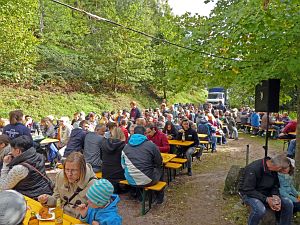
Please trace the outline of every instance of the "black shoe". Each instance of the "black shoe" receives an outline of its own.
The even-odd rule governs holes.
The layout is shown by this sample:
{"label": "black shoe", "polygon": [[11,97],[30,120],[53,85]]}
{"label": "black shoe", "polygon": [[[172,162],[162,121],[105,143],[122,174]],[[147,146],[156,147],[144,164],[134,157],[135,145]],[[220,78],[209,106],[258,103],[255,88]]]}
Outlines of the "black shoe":
{"label": "black shoe", "polygon": [[188,176],[192,176],[192,173],[191,168],[188,168]]}

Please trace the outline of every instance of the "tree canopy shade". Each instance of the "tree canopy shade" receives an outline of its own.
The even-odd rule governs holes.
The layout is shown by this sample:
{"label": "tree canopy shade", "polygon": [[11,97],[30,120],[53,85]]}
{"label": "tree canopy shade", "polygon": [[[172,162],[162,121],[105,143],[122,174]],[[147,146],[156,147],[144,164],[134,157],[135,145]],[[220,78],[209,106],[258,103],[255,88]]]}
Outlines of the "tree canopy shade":
{"label": "tree canopy shade", "polygon": [[174,16],[166,0],[75,0],[66,0],[65,3],[151,35],[171,42],[187,48],[179,48],[159,40],[148,38],[118,26],[103,22],[97,22],[91,17],[64,7],[50,0],[33,1],[29,0],[15,1],[0,0],[1,5],[0,24],[4,31],[0,35],[1,40],[0,47],[0,77],[8,81],[30,83],[37,86],[47,84],[71,86],[76,90],[99,92],[104,90],[120,92],[142,87],[160,95],[193,89],[195,90],[215,86],[223,86],[230,89],[233,94],[233,105],[237,106],[247,99],[253,99],[254,86],[262,80],[270,78],[281,78],[281,103],[288,102],[294,98],[296,87],[299,82],[300,58],[299,5],[297,1],[285,0],[264,1],[260,0],[245,1],[231,0],[219,0],[209,18],[187,13],[181,16]]}

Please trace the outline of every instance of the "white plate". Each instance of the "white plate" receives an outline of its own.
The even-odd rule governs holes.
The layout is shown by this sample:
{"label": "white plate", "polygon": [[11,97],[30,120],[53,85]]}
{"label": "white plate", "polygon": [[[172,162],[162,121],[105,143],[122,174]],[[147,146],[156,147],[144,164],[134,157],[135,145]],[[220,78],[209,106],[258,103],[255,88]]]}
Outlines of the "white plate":
{"label": "white plate", "polygon": [[55,213],[53,212],[49,212],[49,214],[53,215],[49,218],[45,219],[41,218],[39,214],[36,214],[37,219],[43,221],[55,220]]}

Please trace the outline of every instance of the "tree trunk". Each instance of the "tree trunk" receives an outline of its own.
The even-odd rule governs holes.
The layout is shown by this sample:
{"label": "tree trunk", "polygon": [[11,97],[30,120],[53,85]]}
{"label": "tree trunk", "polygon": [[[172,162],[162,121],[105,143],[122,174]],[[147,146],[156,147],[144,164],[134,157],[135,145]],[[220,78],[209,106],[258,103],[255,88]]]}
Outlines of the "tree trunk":
{"label": "tree trunk", "polygon": [[297,95],[297,125],[296,144],[295,161],[296,165],[295,172],[295,185],[298,190],[299,190],[300,184],[300,87],[298,86],[296,87]]}
{"label": "tree trunk", "polygon": [[41,35],[43,33],[44,25],[44,9],[43,0],[39,0],[40,10],[40,31]]}

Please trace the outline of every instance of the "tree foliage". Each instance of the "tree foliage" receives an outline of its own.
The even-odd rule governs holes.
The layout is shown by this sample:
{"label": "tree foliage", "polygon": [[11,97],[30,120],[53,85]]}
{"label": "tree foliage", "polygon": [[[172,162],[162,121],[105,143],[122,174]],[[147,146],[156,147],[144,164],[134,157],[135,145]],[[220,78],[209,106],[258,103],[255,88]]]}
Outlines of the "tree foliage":
{"label": "tree foliage", "polygon": [[295,100],[294,93],[299,82],[300,58],[299,5],[296,1],[286,0],[263,1],[259,0],[246,1],[232,0],[219,0],[209,18],[187,13],[181,16],[174,16],[166,0],[65,0],[64,2],[102,17],[166,40],[176,43],[184,48],[174,46],[157,39],[152,39],[104,21],[96,21],[92,18],[48,0],[34,1],[30,0],[14,1],[1,0],[0,16],[1,34],[0,59],[0,77],[15,82],[30,82],[36,86],[48,84],[64,86],[68,85],[77,90],[98,92],[105,91],[114,91],[121,92],[138,88],[148,89],[161,96],[164,94],[190,90],[199,90],[206,87],[223,86],[230,89],[233,94],[234,105],[250,101],[253,96],[255,85],[266,78],[281,78],[281,99],[283,103]]}

